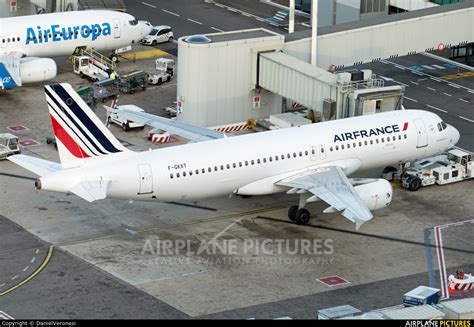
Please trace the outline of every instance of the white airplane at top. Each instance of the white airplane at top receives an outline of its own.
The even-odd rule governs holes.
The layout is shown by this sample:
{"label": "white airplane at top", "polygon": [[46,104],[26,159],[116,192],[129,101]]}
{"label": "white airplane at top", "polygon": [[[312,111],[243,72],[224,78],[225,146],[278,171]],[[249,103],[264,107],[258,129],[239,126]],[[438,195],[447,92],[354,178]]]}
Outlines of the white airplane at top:
{"label": "white airplane at top", "polygon": [[35,183],[37,189],[75,194],[88,201],[110,198],[149,201],[199,200],[233,194],[244,195],[261,195],[283,192],[299,194],[299,204],[290,207],[288,214],[290,219],[300,224],[308,223],[310,212],[304,208],[307,203],[321,200],[329,205],[325,212],[339,212],[358,227],[374,217],[370,211],[385,207],[392,202],[392,188],[388,181],[381,179],[351,179],[347,176],[359,170],[412,161],[447,150],[456,144],[460,136],[455,128],[448,125],[436,114],[418,110],[402,110],[259,133],[230,137],[218,132],[128,109],[119,109],[131,120],[174,131],[181,129],[188,138],[199,142],[142,152],[129,151],[119,142],[68,84],[57,84],[44,87],[60,158],[60,164],[24,155],[12,155],[9,160],[40,176]]}
{"label": "white airplane at top", "polygon": [[7,89],[24,84],[49,80],[55,77],[57,72],[56,62],[48,57],[67,55],[72,55],[77,48],[93,48],[98,51],[115,50],[138,42],[151,31],[152,27],[148,22],[140,21],[128,14],[114,11],[93,10],[91,11],[77,11],[5,18],[0,18],[0,89]]}

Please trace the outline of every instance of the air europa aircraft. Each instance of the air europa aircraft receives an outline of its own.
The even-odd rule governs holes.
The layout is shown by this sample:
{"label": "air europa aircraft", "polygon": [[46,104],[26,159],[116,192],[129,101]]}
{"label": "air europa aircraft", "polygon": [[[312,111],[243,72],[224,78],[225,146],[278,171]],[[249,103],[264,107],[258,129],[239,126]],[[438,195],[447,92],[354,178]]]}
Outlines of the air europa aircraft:
{"label": "air europa aircraft", "polygon": [[118,49],[140,41],[146,35],[151,31],[152,27],[148,22],[140,21],[128,14],[119,12],[99,10],[101,11],[84,11],[66,12],[7,18],[0,19],[0,88],[6,89],[24,84],[49,80],[55,77],[57,72],[56,63],[48,57],[67,55],[72,55],[77,48],[93,48],[98,51],[105,51]]}
{"label": "air europa aircraft", "polygon": [[[460,136],[455,128],[446,124],[436,114],[418,110],[401,110],[271,131],[232,137],[213,131],[179,122],[171,121],[135,110],[119,109],[132,120],[173,130],[182,129],[198,142],[142,152],[134,152],[127,149],[119,142],[68,84],[45,86],[46,97],[60,157],[60,164],[24,155],[12,156],[8,159],[40,176],[35,183],[37,189],[66,193],[73,193],[88,201],[110,198],[155,201],[199,200],[232,194],[247,195],[261,195],[282,192],[299,195],[299,203],[289,208],[288,217],[299,224],[306,224],[310,218],[310,213],[305,207],[308,202],[323,201],[329,205],[323,212],[339,212],[358,227],[374,217],[370,211],[386,207],[392,201],[392,188],[385,179],[353,179],[346,177],[359,170],[412,161],[447,150],[456,144]],[[343,135],[344,140],[334,137]]]}

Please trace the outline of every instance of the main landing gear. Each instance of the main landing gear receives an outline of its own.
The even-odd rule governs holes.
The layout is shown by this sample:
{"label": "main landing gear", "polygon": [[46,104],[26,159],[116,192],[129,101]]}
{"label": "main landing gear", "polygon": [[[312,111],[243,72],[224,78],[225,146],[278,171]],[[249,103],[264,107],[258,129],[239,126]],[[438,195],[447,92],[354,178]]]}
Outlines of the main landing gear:
{"label": "main landing gear", "polygon": [[308,223],[311,217],[310,211],[304,208],[304,207],[307,202],[310,202],[307,200],[313,197],[312,195],[304,194],[300,194],[300,198],[299,205],[294,205],[289,208],[288,212],[288,216],[290,220],[296,222],[296,224],[300,225],[304,225]]}

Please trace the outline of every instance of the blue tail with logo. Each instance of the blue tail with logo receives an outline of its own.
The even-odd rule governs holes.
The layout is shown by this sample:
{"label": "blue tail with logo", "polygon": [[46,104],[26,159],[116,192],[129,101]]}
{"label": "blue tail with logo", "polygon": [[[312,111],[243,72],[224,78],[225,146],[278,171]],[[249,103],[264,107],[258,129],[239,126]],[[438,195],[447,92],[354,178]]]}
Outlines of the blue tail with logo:
{"label": "blue tail with logo", "polygon": [[0,89],[9,89],[14,88],[17,86],[12,77],[10,73],[3,63],[0,63]]}

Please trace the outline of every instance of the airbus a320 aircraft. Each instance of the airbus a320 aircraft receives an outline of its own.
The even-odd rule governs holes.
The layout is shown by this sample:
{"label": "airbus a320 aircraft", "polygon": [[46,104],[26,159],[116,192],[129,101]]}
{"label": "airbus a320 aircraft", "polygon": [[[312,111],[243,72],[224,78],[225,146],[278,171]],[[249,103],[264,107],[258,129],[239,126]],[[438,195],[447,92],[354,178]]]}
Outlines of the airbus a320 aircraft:
{"label": "airbus a320 aircraft", "polygon": [[56,63],[48,57],[67,55],[72,55],[77,48],[93,48],[98,51],[115,50],[138,42],[151,31],[152,27],[148,22],[140,21],[128,14],[119,12],[99,10],[101,11],[80,11],[16,17],[0,19],[0,89],[6,89],[28,83],[40,82],[52,79],[56,76],[57,70]]}
{"label": "airbus a320 aircraft", "polygon": [[[261,195],[282,192],[300,194],[299,204],[291,207],[288,213],[290,219],[300,224],[308,223],[310,212],[304,208],[307,203],[320,200],[328,204],[327,212],[338,211],[358,227],[374,217],[370,211],[385,207],[392,202],[392,187],[384,179],[349,179],[347,176],[359,170],[412,161],[447,150],[456,144],[460,136],[455,128],[446,124],[436,114],[418,110],[402,110],[234,137],[227,137],[220,133],[178,122],[168,122],[172,129],[188,129],[187,136],[200,142],[143,152],[134,152],[127,149],[119,142],[68,84],[58,84],[44,87],[58,148],[61,164],[23,155],[12,156],[8,159],[42,177],[36,180],[36,189],[75,194],[88,201],[110,198],[156,201],[198,200],[232,194],[249,195]],[[164,126],[166,119],[131,110],[122,109],[131,119],[155,126]]]}

